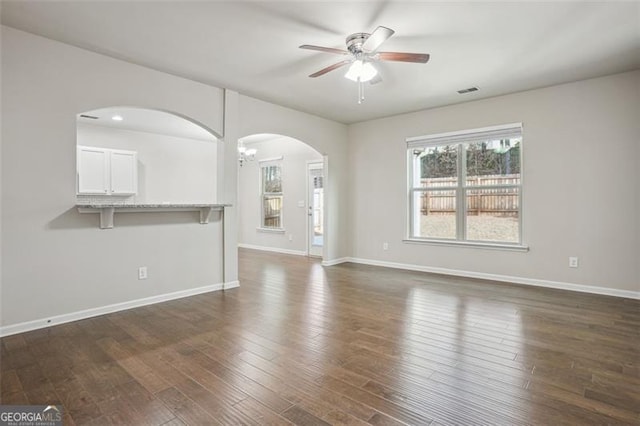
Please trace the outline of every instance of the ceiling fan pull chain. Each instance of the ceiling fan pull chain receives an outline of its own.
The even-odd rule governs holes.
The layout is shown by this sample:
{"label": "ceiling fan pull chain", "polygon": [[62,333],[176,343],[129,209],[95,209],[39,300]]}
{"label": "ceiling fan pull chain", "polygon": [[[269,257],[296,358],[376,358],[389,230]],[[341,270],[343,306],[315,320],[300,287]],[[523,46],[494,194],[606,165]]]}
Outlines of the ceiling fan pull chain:
{"label": "ceiling fan pull chain", "polygon": [[359,77],[358,79],[358,104],[362,104],[362,103],[364,99],[364,87],[363,83]]}

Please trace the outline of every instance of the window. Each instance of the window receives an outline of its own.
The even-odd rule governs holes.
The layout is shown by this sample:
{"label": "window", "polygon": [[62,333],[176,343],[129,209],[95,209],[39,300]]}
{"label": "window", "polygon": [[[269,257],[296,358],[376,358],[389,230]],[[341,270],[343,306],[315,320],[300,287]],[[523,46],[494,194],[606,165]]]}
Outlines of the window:
{"label": "window", "polygon": [[407,140],[409,184],[409,239],[415,240],[521,246],[521,179],[522,133],[520,124],[509,125],[459,132],[413,138]]}
{"label": "window", "polygon": [[273,230],[283,230],[282,214],[283,197],[281,172],[282,174],[281,159],[275,160],[260,161],[261,179],[261,228]]}

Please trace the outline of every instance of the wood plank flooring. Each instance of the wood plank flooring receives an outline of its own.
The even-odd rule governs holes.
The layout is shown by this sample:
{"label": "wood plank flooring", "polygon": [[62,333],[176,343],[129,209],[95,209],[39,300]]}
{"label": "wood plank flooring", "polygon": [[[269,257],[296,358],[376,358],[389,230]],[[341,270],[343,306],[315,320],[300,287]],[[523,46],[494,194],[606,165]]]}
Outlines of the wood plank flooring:
{"label": "wood plank flooring", "polygon": [[640,301],[349,264],[323,268],[317,260],[241,249],[240,254],[240,288],[201,295],[61,325],[1,339],[1,404],[64,404],[66,425],[329,425],[573,425],[640,424]]}

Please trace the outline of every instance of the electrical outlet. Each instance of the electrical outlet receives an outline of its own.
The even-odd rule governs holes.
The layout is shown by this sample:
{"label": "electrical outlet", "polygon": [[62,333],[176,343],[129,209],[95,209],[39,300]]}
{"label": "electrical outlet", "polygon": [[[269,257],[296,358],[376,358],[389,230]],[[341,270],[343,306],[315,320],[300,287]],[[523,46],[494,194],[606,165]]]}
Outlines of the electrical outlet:
{"label": "electrical outlet", "polygon": [[139,267],[138,272],[138,279],[140,280],[144,280],[148,278],[147,267],[145,266],[141,267]]}
{"label": "electrical outlet", "polygon": [[579,261],[578,257],[569,257],[569,267],[572,268],[578,268],[579,265]]}
{"label": "electrical outlet", "polygon": [[383,250],[388,250],[389,247],[387,242],[384,242],[383,245]]}

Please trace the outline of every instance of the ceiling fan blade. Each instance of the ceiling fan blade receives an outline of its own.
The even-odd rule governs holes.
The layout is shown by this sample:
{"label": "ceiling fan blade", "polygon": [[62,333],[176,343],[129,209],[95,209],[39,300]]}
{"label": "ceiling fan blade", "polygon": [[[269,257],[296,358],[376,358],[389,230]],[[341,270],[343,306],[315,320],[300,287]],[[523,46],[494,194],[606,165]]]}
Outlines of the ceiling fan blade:
{"label": "ceiling fan blade", "polygon": [[312,78],[313,78],[321,76],[329,72],[348,64],[352,62],[351,60],[344,60],[332,65],[331,65],[316,72],[310,75],[308,76]]}
{"label": "ceiling fan blade", "polygon": [[349,54],[349,52],[345,50],[338,49],[326,47],[310,45],[302,45],[298,48],[317,51],[336,54],[345,55]]}
{"label": "ceiling fan blade", "polygon": [[375,58],[380,60],[387,61],[398,61],[402,62],[423,63],[428,63],[430,56],[429,54],[416,53],[396,52],[378,52],[375,56]]}
{"label": "ceiling fan blade", "polygon": [[386,27],[378,26],[365,41],[362,46],[363,50],[373,53],[390,37],[394,34],[394,31]]}

